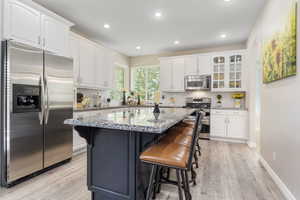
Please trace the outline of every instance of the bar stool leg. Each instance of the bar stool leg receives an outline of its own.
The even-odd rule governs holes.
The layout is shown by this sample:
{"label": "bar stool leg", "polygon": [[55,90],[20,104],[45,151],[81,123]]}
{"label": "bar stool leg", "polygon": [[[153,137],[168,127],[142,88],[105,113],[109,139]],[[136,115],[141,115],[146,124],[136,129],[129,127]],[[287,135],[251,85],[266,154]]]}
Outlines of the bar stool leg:
{"label": "bar stool leg", "polygon": [[191,167],[191,173],[193,185],[196,186],[197,185],[196,181],[196,177],[197,175],[193,167]]}
{"label": "bar stool leg", "polygon": [[199,168],[199,163],[198,163],[199,161],[196,151],[194,154],[194,157],[196,168]]}
{"label": "bar stool leg", "polygon": [[156,172],[155,179],[154,190],[153,195],[153,199],[156,199],[156,194],[158,193],[158,189],[160,184],[160,173],[161,167],[158,166]]}
{"label": "bar stool leg", "polygon": [[188,170],[184,170],[185,181],[186,185],[187,189],[186,187],[187,191],[187,196],[189,196],[185,198],[188,200],[192,200],[192,196],[190,191],[189,180],[189,179],[187,171]]}
{"label": "bar stool leg", "polygon": [[181,173],[182,183],[184,189],[185,199],[188,200],[189,200],[189,196],[188,191],[186,179],[184,172],[184,170],[180,170]]}
{"label": "bar stool leg", "polygon": [[[165,168],[161,167],[159,175],[159,180],[160,182],[163,176],[164,170],[164,169]],[[163,185],[159,182],[157,190],[157,193],[160,193],[161,191],[161,185]]]}
{"label": "bar stool leg", "polygon": [[199,140],[198,138],[197,145],[196,143],[197,146],[197,150],[200,157],[202,155],[201,151],[201,147],[199,143],[200,138]]}
{"label": "bar stool leg", "polygon": [[181,170],[177,169],[176,169],[177,183],[178,186],[179,200],[183,200],[183,196],[181,188],[182,188],[182,184],[179,171]]}
{"label": "bar stool leg", "polygon": [[157,169],[157,165],[153,165],[151,171],[151,173],[148,187],[147,192],[146,200],[150,200],[151,193],[153,192],[153,188],[154,180]]}

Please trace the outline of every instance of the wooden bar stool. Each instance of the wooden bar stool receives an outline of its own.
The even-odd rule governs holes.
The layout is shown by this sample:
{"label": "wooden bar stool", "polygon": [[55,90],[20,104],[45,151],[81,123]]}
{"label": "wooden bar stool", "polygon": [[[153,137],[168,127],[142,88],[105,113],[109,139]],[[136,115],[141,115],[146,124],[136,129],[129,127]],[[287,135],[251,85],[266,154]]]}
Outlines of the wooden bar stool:
{"label": "wooden bar stool", "polygon": [[[163,167],[166,168],[175,169],[177,181],[169,183],[176,184],[178,188],[179,198],[180,200],[184,200],[183,199],[182,189],[183,187],[186,199],[191,200],[192,198],[189,187],[188,172],[192,168],[192,164],[193,156],[195,152],[197,140],[199,132],[198,129],[200,121],[200,114],[198,112],[195,125],[192,136],[192,140],[191,145],[185,145],[171,142],[167,139],[162,139],[159,143],[152,146],[142,153],[140,157],[140,160],[145,163],[151,164],[152,166],[151,174],[147,191],[146,200],[149,200],[152,194],[156,192],[156,188],[159,184],[158,174],[158,170]],[[156,181],[156,186],[154,191],[154,189],[155,179]]]}

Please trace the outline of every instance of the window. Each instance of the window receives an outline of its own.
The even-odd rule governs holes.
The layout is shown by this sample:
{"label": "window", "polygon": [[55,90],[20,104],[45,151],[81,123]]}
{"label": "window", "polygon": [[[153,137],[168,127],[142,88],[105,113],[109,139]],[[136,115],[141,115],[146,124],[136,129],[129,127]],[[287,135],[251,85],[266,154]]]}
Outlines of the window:
{"label": "window", "polygon": [[135,92],[136,93],[140,94],[142,100],[150,101],[154,99],[155,92],[159,91],[159,74],[160,70],[159,66],[153,66],[149,67],[136,67],[132,69],[131,84],[131,90]]}
{"label": "window", "polygon": [[117,100],[117,101],[122,99],[122,92],[125,87],[125,69],[122,67],[115,67],[115,81],[116,81],[115,85],[115,89],[112,91],[111,92],[111,96],[113,100]]}

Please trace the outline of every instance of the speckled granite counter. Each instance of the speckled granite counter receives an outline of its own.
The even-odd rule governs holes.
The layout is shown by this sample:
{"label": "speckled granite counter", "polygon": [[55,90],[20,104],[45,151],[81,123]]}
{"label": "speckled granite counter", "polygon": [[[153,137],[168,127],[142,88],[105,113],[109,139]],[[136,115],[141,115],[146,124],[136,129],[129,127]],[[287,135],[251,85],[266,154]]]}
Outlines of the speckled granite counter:
{"label": "speckled granite counter", "polygon": [[140,107],[131,107],[127,108],[109,109],[91,112],[90,115],[73,119],[69,119],[65,121],[65,125],[66,124],[77,126],[93,127],[111,129],[123,130],[139,132],[161,133],[173,126],[185,118],[190,115],[195,111],[194,109],[176,108],[161,108],[161,112],[157,120],[152,112],[154,108]]}

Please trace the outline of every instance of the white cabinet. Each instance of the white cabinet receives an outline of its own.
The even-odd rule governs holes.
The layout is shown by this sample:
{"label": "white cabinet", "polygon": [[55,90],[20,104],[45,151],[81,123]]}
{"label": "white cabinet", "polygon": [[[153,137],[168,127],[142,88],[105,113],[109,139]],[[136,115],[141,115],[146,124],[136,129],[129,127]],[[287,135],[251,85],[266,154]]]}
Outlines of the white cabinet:
{"label": "white cabinet", "polygon": [[247,86],[246,85],[245,75],[246,73],[245,59],[245,55],[244,51],[238,51],[234,52],[225,52],[213,55],[212,58],[212,91],[215,92],[229,92],[242,91],[246,91]]}
{"label": "white cabinet", "polygon": [[173,60],[172,79],[172,91],[177,92],[183,92],[184,90],[184,83],[185,61],[183,58],[180,58]]}
{"label": "white cabinet", "polygon": [[171,91],[172,89],[172,72],[173,64],[171,60],[161,60],[160,63],[160,90],[163,91]]}
{"label": "white cabinet", "polygon": [[81,39],[80,42],[80,62],[80,76],[79,83],[81,86],[88,87],[95,87],[95,66],[96,56],[95,47],[93,43],[88,41],[88,40]]}
{"label": "white cabinet", "polygon": [[211,120],[211,134],[212,136],[221,137],[226,137],[227,135],[227,128],[226,119],[226,115],[212,115]]}
{"label": "white cabinet", "polygon": [[[69,32],[70,28],[73,24],[40,6],[32,2],[28,1],[28,5],[21,2],[17,0],[4,0],[4,39],[10,39],[32,46],[44,49],[58,55],[63,56],[69,56],[68,44],[69,40]],[[38,6],[40,10],[36,9]],[[42,13],[46,11],[46,14]],[[61,18],[61,21],[57,20]]]}
{"label": "white cabinet", "polygon": [[211,133],[210,133],[212,138],[221,138],[225,139],[242,140],[242,141],[247,140],[248,136],[247,135],[247,123],[248,115],[247,111],[225,110],[217,110],[213,109],[215,110],[211,110]]}
{"label": "white cabinet", "polygon": [[73,78],[75,86],[78,86],[80,82],[80,38],[79,38],[74,34],[70,34],[70,43],[69,41],[70,48],[69,46],[71,56],[73,59]]}
{"label": "white cabinet", "polygon": [[42,29],[43,39],[42,44],[45,50],[51,51],[52,52],[58,55],[67,56],[69,56],[67,47],[68,47],[69,33],[69,27],[63,23],[53,18],[49,17],[45,15],[42,15]]}
{"label": "white cabinet", "polygon": [[[87,145],[85,139],[81,137],[77,131],[73,128],[73,152],[76,152],[81,151],[85,149]],[[73,115],[74,118],[83,117],[86,115],[88,115],[88,112],[74,112]]]}
{"label": "white cabinet", "polygon": [[247,116],[238,114],[232,114],[234,115],[229,115],[227,119],[228,120],[227,125],[228,123],[227,129],[228,137],[233,138],[241,139],[245,139],[246,138],[246,134],[245,134],[247,130]]}
{"label": "white cabinet", "polygon": [[184,58],[185,62],[185,75],[195,75],[199,74],[199,70],[198,65],[197,56],[187,56]]}
{"label": "white cabinet", "polygon": [[36,47],[40,47],[41,43],[41,13],[36,10],[18,1],[14,0],[6,0],[4,7],[4,37],[7,39],[12,39],[16,41]]}
{"label": "white cabinet", "polygon": [[74,80],[76,87],[86,88],[111,89],[114,87],[114,59],[112,51],[99,45],[84,38],[74,33],[71,33],[69,44],[71,54],[74,60]]}
{"label": "white cabinet", "polygon": [[114,59],[113,54],[110,50],[105,48],[101,46],[97,46],[96,49],[96,62],[95,75],[96,75],[95,79],[97,87],[99,87],[103,89],[110,89],[114,87]]}
{"label": "white cabinet", "polygon": [[160,89],[161,91],[170,92],[184,92],[184,80],[185,70],[184,66],[186,61],[182,58],[173,58],[171,59],[164,59],[160,60]]}
{"label": "white cabinet", "polygon": [[211,54],[200,54],[198,55],[194,55],[184,56],[185,62],[185,75],[211,75]]}
{"label": "white cabinet", "polygon": [[198,55],[198,74],[201,75],[210,75],[212,74],[211,61],[211,54],[200,54],[202,55]]}

